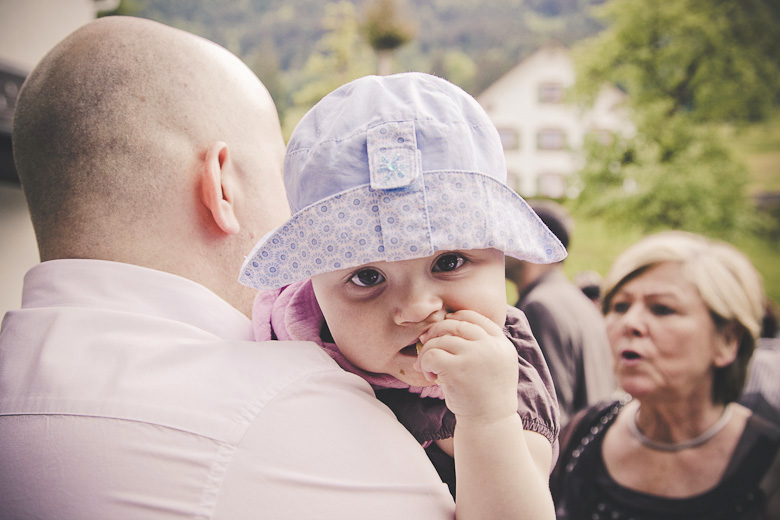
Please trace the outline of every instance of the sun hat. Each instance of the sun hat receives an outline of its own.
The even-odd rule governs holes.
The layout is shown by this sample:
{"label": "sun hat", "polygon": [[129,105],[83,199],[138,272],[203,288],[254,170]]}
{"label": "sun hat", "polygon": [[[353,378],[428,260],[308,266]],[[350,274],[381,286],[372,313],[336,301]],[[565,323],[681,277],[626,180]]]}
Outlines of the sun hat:
{"label": "sun hat", "polygon": [[274,289],[321,274],[377,261],[397,261],[434,255],[438,251],[495,248],[512,257],[536,263],[555,263],[566,257],[566,249],[521,197],[506,185],[506,168],[500,136],[485,112],[473,97],[444,79],[421,73],[405,73],[388,76],[367,76],[343,85],[323,98],[299,121],[288,144],[284,165],[287,196],[293,215],[288,221],[262,238],[249,254],[242,267],[238,282],[257,289]]}
{"label": "sun hat", "polygon": [[540,199],[536,200],[527,200],[529,205],[549,229],[560,241],[563,246],[568,249],[570,241],[570,235],[573,227],[573,223],[566,209],[561,205],[551,200]]}

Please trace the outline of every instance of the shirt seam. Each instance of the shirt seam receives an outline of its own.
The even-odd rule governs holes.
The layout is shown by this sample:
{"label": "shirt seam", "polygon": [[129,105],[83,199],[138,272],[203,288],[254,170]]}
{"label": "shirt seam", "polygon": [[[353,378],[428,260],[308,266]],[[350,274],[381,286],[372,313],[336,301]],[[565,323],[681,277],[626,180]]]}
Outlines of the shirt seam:
{"label": "shirt seam", "polygon": [[246,419],[243,429],[243,434],[232,443],[224,443],[209,472],[208,478],[204,486],[201,498],[202,514],[197,515],[193,518],[200,520],[209,520],[213,518],[223,489],[225,479],[239,447],[243,442],[250,428],[258,419],[263,410],[273,403],[279,396],[292,386],[306,378],[328,373],[345,372],[338,367],[330,367],[326,369],[311,370],[295,376],[290,376],[286,383],[281,383],[271,394],[270,399],[264,401],[264,397],[260,397],[244,408]]}

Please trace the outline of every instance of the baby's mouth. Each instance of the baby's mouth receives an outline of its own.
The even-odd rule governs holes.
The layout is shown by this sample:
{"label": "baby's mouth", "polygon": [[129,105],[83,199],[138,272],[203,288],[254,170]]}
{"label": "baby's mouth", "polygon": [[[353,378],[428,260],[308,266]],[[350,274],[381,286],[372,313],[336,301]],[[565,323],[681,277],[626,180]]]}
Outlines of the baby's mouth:
{"label": "baby's mouth", "polygon": [[401,354],[402,354],[406,356],[412,356],[416,357],[417,355],[417,350],[415,344],[413,344],[406,347],[405,347],[401,350]]}
{"label": "baby's mouth", "polygon": [[418,341],[405,347],[400,351],[403,355],[408,356],[412,356],[417,357],[422,347],[422,343],[418,340]]}

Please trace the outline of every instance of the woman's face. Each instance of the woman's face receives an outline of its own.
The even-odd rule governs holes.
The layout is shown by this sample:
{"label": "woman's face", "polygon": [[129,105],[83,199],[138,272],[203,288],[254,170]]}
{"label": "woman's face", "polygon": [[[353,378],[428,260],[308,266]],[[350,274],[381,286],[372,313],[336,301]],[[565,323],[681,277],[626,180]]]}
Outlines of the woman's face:
{"label": "woman's face", "polygon": [[624,284],[614,295],[606,316],[607,330],[615,362],[615,374],[621,387],[636,398],[669,401],[699,396],[710,399],[714,368],[728,365],[735,359],[738,344],[733,334],[717,329],[709,311],[695,286],[685,277],[681,263],[665,262],[649,268],[639,276]]}

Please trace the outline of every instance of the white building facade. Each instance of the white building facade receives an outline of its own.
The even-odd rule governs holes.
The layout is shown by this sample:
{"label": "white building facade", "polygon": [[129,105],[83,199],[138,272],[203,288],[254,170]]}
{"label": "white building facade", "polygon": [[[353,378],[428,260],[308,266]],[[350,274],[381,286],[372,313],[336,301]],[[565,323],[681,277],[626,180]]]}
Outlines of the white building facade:
{"label": "white building facade", "polygon": [[508,185],[525,197],[546,197],[553,198],[576,197],[577,191],[570,185],[570,179],[582,166],[581,150],[586,136],[591,132],[606,139],[615,133],[629,133],[633,131],[624,107],[625,93],[613,86],[605,86],[598,95],[592,108],[585,110],[565,101],[566,91],[575,83],[575,70],[570,50],[561,44],[553,43],[542,47],[527,57],[482,93],[477,99],[487,112],[498,129],[504,145],[508,172]]}

